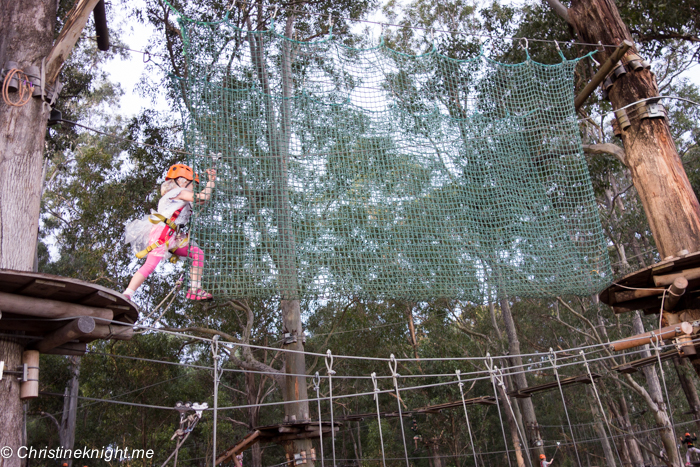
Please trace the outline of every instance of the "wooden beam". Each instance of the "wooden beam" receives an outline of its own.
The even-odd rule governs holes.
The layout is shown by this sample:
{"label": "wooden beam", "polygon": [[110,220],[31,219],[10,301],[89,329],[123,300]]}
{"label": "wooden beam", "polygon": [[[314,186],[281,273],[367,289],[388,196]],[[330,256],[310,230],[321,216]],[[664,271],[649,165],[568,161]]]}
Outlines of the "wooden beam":
{"label": "wooden beam", "polygon": [[80,338],[94,331],[96,325],[95,321],[92,317],[82,316],[79,318],[71,321],[62,327],[45,335],[41,341],[33,345],[33,348],[43,353],[70,341]]}
{"label": "wooden beam", "polygon": [[46,299],[30,297],[0,292],[0,301],[3,311],[14,313],[27,316],[34,316],[44,318],[60,318],[84,316],[90,316],[112,320],[113,318],[113,313],[110,309],[92,307],[76,304]]}
{"label": "wooden beam", "polygon": [[623,40],[622,42],[613,53],[603,64],[591,80],[585,87],[579,95],[575,97],[575,109],[578,110],[588,98],[615,67],[617,63],[634,44],[628,40]]}
{"label": "wooden beam", "polygon": [[680,272],[663,275],[655,275],[653,279],[656,286],[669,286],[673,283],[675,279],[680,278],[684,278],[689,281],[700,278],[700,267],[682,270]]}
{"label": "wooden beam", "polygon": [[[610,343],[610,349],[616,351],[628,349],[652,343],[654,343],[657,336],[661,340],[675,337],[679,335],[685,334],[687,335],[692,334],[693,328],[691,323],[684,322],[679,324],[665,327],[654,331],[637,335]],[[651,337],[653,332],[655,337]]]}
{"label": "wooden beam", "polygon": [[688,286],[688,281],[685,277],[680,277],[675,279],[669,288],[668,292],[664,298],[664,303],[663,307],[665,311],[672,311],[678,303],[681,298],[685,292]]}
{"label": "wooden beam", "polygon": [[87,343],[68,342],[49,350],[44,353],[51,354],[73,356],[81,356],[85,354],[87,349]]}
{"label": "wooden beam", "polygon": [[62,67],[70,55],[71,52],[78,40],[86,24],[91,13],[100,0],[78,0],[68,14],[64,26],[45,60],[45,77],[46,81],[45,85],[53,85],[58,77]]}
{"label": "wooden beam", "polygon": [[215,464],[218,465],[226,461],[235,456],[240,452],[246,449],[250,446],[258,442],[258,438],[260,434],[260,430],[256,430],[253,432],[248,434],[242,441],[230,448],[217,458]]}
{"label": "wooden beam", "polygon": [[47,298],[59,291],[65,289],[65,284],[59,282],[40,279],[34,279],[33,281],[18,290],[15,291],[16,294],[42,298]]}
{"label": "wooden beam", "polygon": [[130,340],[133,336],[134,332],[133,328],[129,325],[107,324],[97,324],[92,332],[84,336],[79,340],[90,341],[100,339]]}

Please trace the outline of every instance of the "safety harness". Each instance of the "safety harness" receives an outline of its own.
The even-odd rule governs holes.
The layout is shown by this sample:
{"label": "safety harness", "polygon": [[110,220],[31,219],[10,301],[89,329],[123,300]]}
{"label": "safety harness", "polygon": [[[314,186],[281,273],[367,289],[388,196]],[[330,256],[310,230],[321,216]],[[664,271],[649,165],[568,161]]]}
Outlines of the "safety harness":
{"label": "safety harness", "polygon": [[[185,207],[183,207],[174,212],[172,216],[168,219],[167,219],[162,215],[158,213],[154,213],[149,216],[149,221],[154,224],[165,223],[166,227],[162,231],[157,241],[136,254],[137,258],[141,259],[148,255],[153,250],[163,245],[167,245],[171,239],[179,230],[180,226],[176,225],[175,221]],[[170,261],[174,263],[180,258],[177,255],[173,255]]]}

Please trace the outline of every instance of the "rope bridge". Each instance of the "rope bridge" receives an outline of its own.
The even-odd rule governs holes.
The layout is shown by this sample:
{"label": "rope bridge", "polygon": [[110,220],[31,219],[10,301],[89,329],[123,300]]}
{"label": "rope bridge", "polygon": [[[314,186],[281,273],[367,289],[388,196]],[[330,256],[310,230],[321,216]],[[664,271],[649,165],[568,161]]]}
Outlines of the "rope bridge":
{"label": "rope bridge", "polygon": [[519,296],[591,295],[609,284],[612,274],[573,108],[573,72],[578,60],[565,60],[549,66],[530,60],[512,66],[496,62],[482,55],[463,60],[449,58],[435,49],[421,56],[405,55],[385,45],[355,49],[332,37],[317,42],[299,42],[276,32],[274,21],[269,31],[242,31],[228,22],[202,23],[180,18],[187,61],[187,78],[181,81],[187,150],[196,155],[189,161],[199,172],[214,165],[219,172],[213,201],[197,209],[193,218],[193,236],[207,254],[203,285],[219,297],[330,298],[344,296],[422,300],[441,297],[480,300],[496,291]]}

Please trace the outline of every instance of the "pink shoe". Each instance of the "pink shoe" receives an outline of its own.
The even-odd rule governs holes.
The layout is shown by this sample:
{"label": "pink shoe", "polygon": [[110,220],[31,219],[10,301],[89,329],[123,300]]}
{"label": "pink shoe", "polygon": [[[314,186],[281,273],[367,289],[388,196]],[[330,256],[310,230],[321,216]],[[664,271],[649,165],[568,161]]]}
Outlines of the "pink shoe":
{"label": "pink shoe", "polygon": [[213,295],[207,292],[202,289],[198,289],[194,291],[191,290],[186,293],[186,298],[191,300],[200,301],[213,300]]}

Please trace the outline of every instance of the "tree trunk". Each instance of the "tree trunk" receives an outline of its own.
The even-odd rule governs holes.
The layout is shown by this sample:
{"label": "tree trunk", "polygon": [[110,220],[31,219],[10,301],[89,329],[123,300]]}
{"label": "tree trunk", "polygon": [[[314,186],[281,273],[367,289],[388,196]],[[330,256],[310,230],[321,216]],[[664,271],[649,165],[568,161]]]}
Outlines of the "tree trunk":
{"label": "tree trunk", "polygon": [[[68,384],[65,391],[63,412],[62,417],[59,434],[59,441],[61,446],[66,449],[72,450],[74,446],[75,436],[78,396],[79,394],[79,380],[81,357],[75,356],[71,358],[71,379]],[[64,459],[64,463],[71,467],[73,459]]]}
{"label": "tree trunk", "polygon": [[[676,445],[676,438],[667,411],[660,382],[656,372],[655,365],[647,365],[642,368],[647,384],[647,395],[641,394],[654,415],[655,420],[659,429],[659,434],[667,454],[669,461],[676,466],[683,466]],[[633,332],[639,334],[644,332],[644,328],[641,317],[638,311],[635,311],[633,317]],[[651,352],[648,351],[648,345],[643,346],[642,358],[651,356]]]}
{"label": "tree trunk", "polygon": [[[261,403],[258,399],[259,389],[255,381],[255,374],[247,372],[245,374],[246,391],[248,408],[248,418],[249,428],[251,431],[255,428],[259,426],[259,412],[260,408],[257,404]],[[255,443],[252,447],[252,457],[250,465],[252,467],[262,467],[262,452],[260,447],[260,443]]]}
{"label": "tree trunk", "polygon": [[673,364],[685,395],[690,409],[699,431],[700,431],[700,399],[692,377],[688,372],[691,367],[686,359],[682,359],[675,355],[673,359]]}
{"label": "tree trunk", "polygon": [[[534,465],[538,465],[539,461],[539,455],[545,454],[533,403],[531,398],[517,399],[520,407],[525,427],[524,435],[527,439],[523,440],[527,445]],[[511,365],[517,368],[522,368],[523,362],[520,356],[521,352],[519,342],[515,325],[508,299],[505,298],[501,300],[501,309],[509,345],[509,349]],[[523,372],[516,371],[513,377],[515,385],[517,389],[523,389],[528,386],[527,379]]]}
{"label": "tree trunk", "polygon": [[446,464],[440,454],[440,447],[438,438],[432,438],[427,442],[427,446],[430,454],[431,467],[444,467]]}
{"label": "tree trunk", "polygon": [[597,436],[601,441],[607,467],[616,467],[615,457],[609,440],[608,435],[602,422],[603,418],[595,398],[592,387],[586,384],[586,389],[588,396],[588,400],[592,414],[594,418],[595,422],[593,426]]}
{"label": "tree trunk", "polygon": [[[282,89],[284,98],[281,103],[279,131],[274,133],[276,137],[270,146],[277,148],[274,157],[275,171],[273,175],[275,183],[275,213],[278,226],[279,244],[279,273],[283,333],[291,335],[283,346],[283,350],[294,351],[285,353],[285,401],[295,401],[285,405],[285,417],[290,421],[310,421],[309,413],[306,377],[297,375],[305,375],[306,371],[303,339],[304,335],[301,318],[296,259],[296,251],[289,198],[288,175],[289,146],[291,138],[291,98],[293,93],[292,84],[292,43],[288,41],[283,44],[282,65]],[[293,460],[294,454],[304,451],[309,455],[313,442],[309,439],[301,439],[285,443],[285,450]],[[293,38],[294,15],[290,15],[287,19],[285,29],[286,37]],[[307,459],[307,464],[313,465],[313,461]]]}
{"label": "tree trunk", "polygon": [[[684,249],[693,252],[700,250],[700,206],[685,172],[666,119],[640,119],[632,115],[630,127],[622,131],[622,138],[625,150],[627,166],[630,170],[633,182],[642,202],[661,257],[673,255]],[[622,21],[614,0],[572,0],[568,13],[569,22],[584,42],[617,45],[626,39],[634,43],[628,28]],[[645,98],[659,96],[654,74],[645,68],[635,71],[630,70],[618,78],[608,94],[614,110]],[[612,53],[612,48],[606,48],[595,57],[601,63]]]}
{"label": "tree trunk", "polygon": [[505,415],[511,435],[512,442],[516,457],[516,463],[517,467],[526,467],[526,464],[522,448],[523,444],[518,433],[518,425],[509,407],[508,397],[504,388],[497,384],[496,387],[498,392],[503,414]]}
{"label": "tree trunk", "polygon": [[[25,106],[11,107],[0,101],[0,269],[33,270],[37,239],[40,208],[42,163],[48,114],[44,110],[40,100],[32,98]],[[29,0],[25,2],[3,1],[0,10],[0,67],[9,60],[14,61],[23,69],[30,65],[41,65],[41,59],[47,55],[52,45],[56,13],[56,1]],[[2,410],[0,425],[0,446],[8,446],[14,450],[15,456],[6,460],[3,467],[19,467],[20,461],[15,454],[22,437],[22,405],[19,399],[19,385],[15,377],[4,377],[0,385],[0,406]],[[20,364],[24,341],[1,336],[0,341],[0,361],[4,361],[7,369],[14,369]]]}

